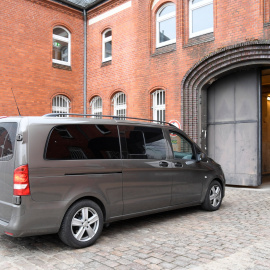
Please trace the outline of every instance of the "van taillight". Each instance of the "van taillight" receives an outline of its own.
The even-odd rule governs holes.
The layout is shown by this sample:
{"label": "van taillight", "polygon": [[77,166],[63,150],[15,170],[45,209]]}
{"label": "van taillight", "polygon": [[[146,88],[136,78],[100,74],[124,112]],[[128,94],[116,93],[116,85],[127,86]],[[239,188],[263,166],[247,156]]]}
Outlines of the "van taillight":
{"label": "van taillight", "polygon": [[13,194],[19,196],[30,195],[29,180],[29,174],[28,165],[24,165],[19,167],[14,170],[14,183]]}

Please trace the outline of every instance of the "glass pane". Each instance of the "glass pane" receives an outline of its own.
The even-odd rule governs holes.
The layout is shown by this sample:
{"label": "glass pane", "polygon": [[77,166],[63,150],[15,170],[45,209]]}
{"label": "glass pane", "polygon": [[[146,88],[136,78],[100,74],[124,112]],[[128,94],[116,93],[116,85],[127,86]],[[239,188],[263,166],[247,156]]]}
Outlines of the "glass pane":
{"label": "glass pane", "polygon": [[124,159],[158,159],[156,160],[166,159],[166,143],[163,134],[162,130],[160,128],[156,128],[136,126],[137,127],[131,126],[121,126],[120,129],[121,133],[122,155]]}
{"label": "glass pane", "polygon": [[160,35],[159,40],[160,43],[171,40],[176,38],[176,21],[175,17],[161,22],[159,24]]}
{"label": "glass pane", "polygon": [[93,103],[93,107],[96,111],[96,109],[101,109],[102,107],[102,100],[103,99],[100,98],[96,99],[97,100]]}
{"label": "glass pane", "polygon": [[159,17],[163,16],[164,15],[168,14],[172,12],[175,12],[175,5],[171,5],[167,6],[160,12]]}
{"label": "glass pane", "polygon": [[106,42],[105,45],[105,58],[112,57],[112,41],[108,41],[110,42]]}
{"label": "glass pane", "polygon": [[142,128],[144,132],[145,141],[146,145],[146,150],[147,158],[150,159],[157,159],[161,160],[162,159],[166,159],[166,147],[165,140],[163,136],[162,130],[157,128]]}
{"label": "glass pane", "polygon": [[68,38],[68,32],[61,28],[56,28],[53,30],[53,34],[67,38]]}
{"label": "glass pane", "polygon": [[111,36],[112,36],[112,31],[111,30],[105,33],[105,38],[107,38]]}
{"label": "glass pane", "polygon": [[53,59],[68,62],[68,43],[66,42],[61,41],[54,39],[53,42]]}
{"label": "glass pane", "polygon": [[63,47],[61,52],[62,54],[62,59],[60,60],[67,62],[68,62],[68,47],[64,46],[66,47]]}
{"label": "glass pane", "polygon": [[172,145],[174,156],[174,158],[179,159],[194,159],[193,151],[192,148],[192,144],[185,138],[180,135],[173,132],[169,134],[171,135],[170,136]]}
{"label": "glass pane", "polygon": [[0,126],[0,161],[6,161],[12,159],[13,155],[13,151],[14,147],[16,134],[17,128],[17,123],[1,123]]}
{"label": "glass pane", "polygon": [[145,154],[145,146],[143,133],[140,131],[129,131],[131,132],[126,132],[126,138],[128,154],[131,155],[141,155]]}
{"label": "glass pane", "polygon": [[213,26],[213,4],[211,4],[197,9],[192,11],[192,32],[194,33],[214,27]]}
{"label": "glass pane", "polygon": [[117,127],[112,125],[66,125],[55,127],[51,133],[45,155],[46,159],[61,160],[88,159],[120,159],[120,148]]}

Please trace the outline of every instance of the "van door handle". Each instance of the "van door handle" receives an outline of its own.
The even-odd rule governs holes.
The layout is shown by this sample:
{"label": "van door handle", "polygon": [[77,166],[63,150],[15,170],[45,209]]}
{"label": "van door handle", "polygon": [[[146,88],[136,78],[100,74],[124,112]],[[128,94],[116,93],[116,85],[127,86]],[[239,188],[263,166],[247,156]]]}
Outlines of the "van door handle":
{"label": "van door handle", "polygon": [[162,167],[168,167],[168,163],[163,161],[161,161],[160,163],[159,161],[159,166]]}
{"label": "van door handle", "polygon": [[179,162],[175,162],[174,164],[176,168],[177,167],[182,168],[183,166],[183,164]]}

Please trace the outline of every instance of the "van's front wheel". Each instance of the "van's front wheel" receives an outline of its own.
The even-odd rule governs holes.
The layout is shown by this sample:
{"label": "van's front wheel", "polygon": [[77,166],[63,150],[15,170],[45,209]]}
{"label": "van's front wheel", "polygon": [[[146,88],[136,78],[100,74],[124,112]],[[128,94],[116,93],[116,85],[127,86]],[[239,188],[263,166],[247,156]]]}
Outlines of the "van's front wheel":
{"label": "van's front wheel", "polygon": [[60,229],[58,234],[61,240],[66,244],[74,248],[83,248],[92,245],[97,239],[101,233],[103,226],[103,214],[99,206],[95,202],[88,200],[83,200],[76,203],[69,208],[64,218]]}
{"label": "van's front wheel", "polygon": [[222,201],[222,188],[219,182],[215,180],[211,182],[206,193],[205,199],[203,203],[202,204],[202,208],[208,211],[213,211],[218,210],[221,205]]}

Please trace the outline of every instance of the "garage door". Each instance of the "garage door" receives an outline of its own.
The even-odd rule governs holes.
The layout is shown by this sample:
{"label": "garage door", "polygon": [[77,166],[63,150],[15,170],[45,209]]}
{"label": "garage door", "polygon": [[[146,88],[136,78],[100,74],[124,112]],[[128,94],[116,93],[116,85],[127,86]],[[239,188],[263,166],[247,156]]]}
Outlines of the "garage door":
{"label": "garage door", "polygon": [[259,158],[259,140],[260,136],[259,107],[259,72],[256,70],[251,70],[234,73],[220,79],[211,85],[208,91],[208,132],[207,139],[209,156],[222,165],[226,178],[228,184],[237,185],[257,186],[261,183]]}

